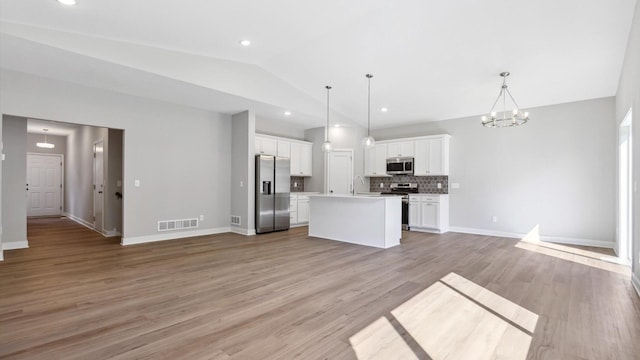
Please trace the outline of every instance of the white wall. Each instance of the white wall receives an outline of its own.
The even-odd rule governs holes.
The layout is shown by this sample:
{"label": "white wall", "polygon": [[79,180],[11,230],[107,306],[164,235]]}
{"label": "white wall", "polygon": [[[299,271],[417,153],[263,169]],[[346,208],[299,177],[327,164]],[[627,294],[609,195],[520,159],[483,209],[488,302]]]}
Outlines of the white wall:
{"label": "white wall", "polygon": [[232,201],[230,207],[231,215],[240,216],[242,221],[239,226],[232,225],[231,230],[242,234],[249,235],[255,234],[255,162],[254,158],[255,150],[255,114],[251,111],[245,111],[232,116],[232,133],[231,162],[230,172],[231,180],[230,190]]}
{"label": "white wall", "polygon": [[[629,38],[617,93],[616,100],[615,126],[614,131],[618,131],[619,124],[622,122],[629,109],[633,108],[633,114],[632,135],[634,144],[633,153],[633,179],[637,182],[640,177],[640,136],[640,68],[640,26],[640,2],[637,1],[631,31]],[[633,228],[634,234],[633,236],[632,267],[634,275],[634,281],[636,288],[640,294],[640,195],[635,191],[633,201],[634,213]],[[617,151],[615,144],[614,151]]]}
{"label": "white wall", "polygon": [[[157,220],[190,218],[205,215],[205,221],[200,224],[200,233],[226,231],[229,227],[230,183],[228,171],[231,165],[229,155],[231,147],[231,122],[229,116],[113,92],[100,90],[63,82],[6,70],[2,70],[0,87],[1,109],[4,114],[8,114],[125,130],[124,149],[124,236],[134,241],[150,240],[158,236]],[[141,187],[133,187],[134,179],[141,180]],[[3,221],[6,232],[14,225]],[[190,236],[190,232],[173,233],[177,236]],[[2,214],[8,210],[4,206]]]}
{"label": "white wall", "polygon": [[[82,126],[75,129],[72,133],[67,136],[67,155],[65,163],[65,213],[86,224],[93,224],[93,186],[94,182],[93,175],[93,151],[94,141],[103,140],[106,155],[109,152],[108,145],[108,129],[104,128],[89,126]],[[106,165],[108,161],[107,156],[105,156],[104,163]]]}
{"label": "white wall", "polygon": [[2,243],[3,249],[14,249],[27,247],[26,221],[27,202],[26,179],[27,119],[2,115],[3,152],[6,157],[2,164],[2,234]]}
{"label": "white wall", "polygon": [[27,133],[27,153],[52,154],[57,154],[66,155],[66,136],[47,135],[47,142],[55,145],[55,147],[50,149],[46,148],[40,148],[36,146],[37,142],[44,142],[44,136],[40,134]]}
{"label": "white wall", "polygon": [[304,140],[305,134],[305,126],[288,121],[280,120],[267,119],[256,116],[255,123],[255,133],[270,135],[301,140]]}
{"label": "white wall", "polygon": [[[450,219],[452,227],[516,234],[526,233],[539,224],[541,235],[573,239],[574,242],[585,242],[595,245],[612,246],[614,238],[615,160],[615,133],[610,124],[614,115],[614,98],[600,99],[528,109],[531,119],[526,125],[514,128],[492,129],[482,127],[478,116],[376,131],[372,133],[377,140],[445,133],[451,134],[451,164],[449,182],[461,184],[459,189],[450,189]],[[498,217],[498,223],[491,222],[494,215]]]}

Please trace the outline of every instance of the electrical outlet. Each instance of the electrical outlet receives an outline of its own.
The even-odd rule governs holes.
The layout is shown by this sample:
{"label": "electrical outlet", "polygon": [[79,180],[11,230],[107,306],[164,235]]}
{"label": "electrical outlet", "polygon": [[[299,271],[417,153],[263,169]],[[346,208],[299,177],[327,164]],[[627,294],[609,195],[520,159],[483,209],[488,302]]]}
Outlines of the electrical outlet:
{"label": "electrical outlet", "polygon": [[495,216],[492,216],[492,221],[493,223],[497,223],[498,221],[498,220],[497,216],[493,215]]}
{"label": "electrical outlet", "polygon": [[243,181],[240,181],[240,187],[243,187],[244,185]]}
{"label": "electrical outlet", "polygon": [[380,188],[384,188],[384,183],[380,183]]}
{"label": "electrical outlet", "polygon": [[200,215],[199,217],[199,221],[204,221],[204,215]]}
{"label": "electrical outlet", "polygon": [[437,183],[437,188],[440,189],[442,188],[442,184],[441,183]]}
{"label": "electrical outlet", "polygon": [[141,185],[141,184],[140,180],[136,179],[135,181],[134,179],[134,186],[136,187],[140,187]]}
{"label": "electrical outlet", "polygon": [[294,182],[294,187],[297,187],[298,185],[298,183],[296,182]]}

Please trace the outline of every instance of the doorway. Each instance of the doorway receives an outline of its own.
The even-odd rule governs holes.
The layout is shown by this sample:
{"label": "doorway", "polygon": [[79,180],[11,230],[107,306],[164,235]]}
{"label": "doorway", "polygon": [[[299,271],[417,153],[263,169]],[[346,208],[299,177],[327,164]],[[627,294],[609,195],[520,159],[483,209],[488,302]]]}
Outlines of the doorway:
{"label": "doorway", "polygon": [[104,229],[104,147],[103,140],[94,141],[93,152],[93,213],[94,229],[100,233],[103,233]]}
{"label": "doorway", "polygon": [[353,190],[353,150],[349,149],[345,150],[335,150],[329,153],[328,160],[327,192],[331,194],[344,195],[350,194]]}
{"label": "doorway", "polygon": [[633,196],[635,185],[633,181],[633,170],[632,166],[633,162],[632,121],[632,112],[630,109],[621,124],[619,130],[619,167],[618,165],[619,172],[618,176],[619,180],[619,206],[618,229],[618,244],[617,249],[619,258],[626,263],[631,265],[632,251],[633,227]]}
{"label": "doorway", "polygon": [[63,184],[63,155],[59,154],[43,154],[27,153],[27,217],[48,216],[60,216],[62,212]]}

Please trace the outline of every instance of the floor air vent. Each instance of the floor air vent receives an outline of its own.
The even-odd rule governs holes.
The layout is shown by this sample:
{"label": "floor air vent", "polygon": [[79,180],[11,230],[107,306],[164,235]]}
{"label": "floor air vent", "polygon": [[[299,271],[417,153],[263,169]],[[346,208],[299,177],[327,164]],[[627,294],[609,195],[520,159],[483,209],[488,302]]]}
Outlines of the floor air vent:
{"label": "floor air vent", "polygon": [[158,221],[158,231],[165,231],[178,230],[187,229],[198,228],[198,221],[197,217],[192,219],[168,220]]}
{"label": "floor air vent", "polygon": [[231,224],[234,225],[241,225],[241,217],[239,216],[232,215],[231,218]]}

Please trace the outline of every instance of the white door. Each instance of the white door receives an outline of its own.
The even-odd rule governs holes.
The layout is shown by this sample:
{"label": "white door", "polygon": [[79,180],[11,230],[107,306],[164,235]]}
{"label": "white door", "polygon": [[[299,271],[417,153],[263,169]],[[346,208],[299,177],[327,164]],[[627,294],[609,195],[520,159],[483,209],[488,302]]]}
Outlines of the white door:
{"label": "white door", "polygon": [[104,176],[103,172],[104,154],[103,141],[101,140],[94,143],[94,195],[93,197],[94,201],[94,229],[100,232],[103,231],[104,197]]}
{"label": "white door", "polygon": [[633,168],[632,119],[632,112],[630,110],[621,124],[619,131],[619,178],[619,202],[618,235],[618,254],[621,259],[628,264],[632,264],[633,214]]}
{"label": "white door", "polygon": [[28,193],[27,216],[59,216],[61,212],[62,180],[62,155],[49,155],[27,154],[27,187]]}
{"label": "white door", "polygon": [[352,150],[336,150],[329,153],[328,158],[328,193],[344,195],[351,194],[353,187],[353,154]]}

